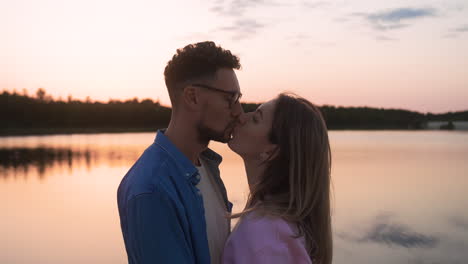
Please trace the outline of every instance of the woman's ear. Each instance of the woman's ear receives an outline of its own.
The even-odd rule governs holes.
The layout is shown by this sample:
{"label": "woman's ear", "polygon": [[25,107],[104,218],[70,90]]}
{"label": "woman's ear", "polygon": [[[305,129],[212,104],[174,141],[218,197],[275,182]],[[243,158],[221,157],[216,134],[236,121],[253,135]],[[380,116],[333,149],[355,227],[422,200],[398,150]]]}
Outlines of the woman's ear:
{"label": "woman's ear", "polygon": [[264,152],[260,153],[260,158],[261,162],[267,162],[273,160],[277,156],[279,152],[279,148],[278,145],[274,144],[271,144]]}
{"label": "woman's ear", "polygon": [[268,154],[266,152],[262,152],[261,154],[260,152],[260,160],[262,163],[267,161],[268,159]]}

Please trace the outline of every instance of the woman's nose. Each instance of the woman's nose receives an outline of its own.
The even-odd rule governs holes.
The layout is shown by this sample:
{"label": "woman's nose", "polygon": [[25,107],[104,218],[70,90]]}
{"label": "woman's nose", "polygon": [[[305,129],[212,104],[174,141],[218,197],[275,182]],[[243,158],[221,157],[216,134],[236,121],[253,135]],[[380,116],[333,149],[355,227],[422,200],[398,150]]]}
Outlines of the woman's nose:
{"label": "woman's nose", "polygon": [[244,125],[247,121],[247,114],[242,111],[243,112],[239,115],[238,120],[239,125]]}

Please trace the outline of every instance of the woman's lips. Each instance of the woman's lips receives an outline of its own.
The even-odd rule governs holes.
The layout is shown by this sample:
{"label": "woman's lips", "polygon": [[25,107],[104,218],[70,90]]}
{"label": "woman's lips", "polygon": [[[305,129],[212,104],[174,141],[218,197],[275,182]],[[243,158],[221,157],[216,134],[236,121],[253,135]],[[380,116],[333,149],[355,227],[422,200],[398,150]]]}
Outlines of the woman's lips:
{"label": "woman's lips", "polygon": [[235,127],[231,130],[230,139],[231,140],[235,138],[237,133],[235,132],[237,132]]}

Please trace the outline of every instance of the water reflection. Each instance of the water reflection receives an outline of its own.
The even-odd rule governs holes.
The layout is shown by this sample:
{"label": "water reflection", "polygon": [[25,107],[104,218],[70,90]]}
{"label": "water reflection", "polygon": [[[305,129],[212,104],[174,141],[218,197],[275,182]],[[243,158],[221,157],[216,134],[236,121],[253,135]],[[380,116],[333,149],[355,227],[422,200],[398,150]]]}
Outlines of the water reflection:
{"label": "water reflection", "polygon": [[338,236],[345,240],[361,243],[373,243],[386,245],[390,247],[401,247],[409,249],[412,248],[434,248],[440,243],[440,238],[434,235],[425,234],[415,231],[410,227],[392,220],[392,216],[389,214],[384,214],[376,217],[374,222],[363,235],[355,236],[346,233],[342,233]]}
{"label": "water reflection", "polygon": [[[468,133],[433,132],[351,131],[330,132],[334,163],[332,176],[334,189],[334,230],[344,231],[334,233],[334,264],[373,263],[385,264],[404,263],[442,263],[446,264],[465,263],[468,258],[468,202],[466,193],[468,164]],[[0,263],[18,264],[23,263],[112,263],[123,264],[127,262],[120,226],[116,201],[116,191],[121,179],[143,151],[154,141],[154,133],[127,133],[121,134],[67,135],[14,137],[0,138],[0,201],[6,201],[0,204]],[[242,159],[223,144],[214,142],[209,146],[224,157],[220,169],[236,213],[242,210],[247,198],[248,190]]]}
{"label": "water reflection", "polygon": [[[434,218],[417,221],[415,222],[407,221],[404,216],[399,213],[387,213],[374,216],[368,224],[364,226],[357,226],[352,229],[335,233],[336,238],[335,242],[338,258],[353,255],[353,249],[360,248],[362,252],[366,252],[361,260],[355,256],[354,263],[437,263],[452,264],[465,263],[468,258],[468,252],[466,251],[468,243],[466,233],[468,226],[467,218],[461,215],[445,218],[444,220],[450,219],[448,223],[443,221],[439,224],[435,224]],[[423,226],[426,220],[431,224],[429,229]],[[341,263],[348,263],[342,260]]]}
{"label": "water reflection", "polygon": [[459,216],[454,216],[450,218],[449,219],[449,223],[451,224],[458,229],[465,230],[463,231],[468,231],[468,220],[463,218]]}
{"label": "water reflection", "polygon": [[379,217],[378,219],[370,229],[368,233],[363,236],[359,241],[364,242],[370,242],[384,244],[391,246],[397,246],[407,248],[434,248],[438,244],[440,239],[432,235],[423,234],[415,231],[411,230],[411,228],[402,224],[389,221],[389,217]]}
{"label": "water reflection", "polygon": [[67,168],[70,174],[74,168],[84,167],[89,170],[93,167],[102,164],[106,164],[112,166],[119,166],[131,164],[137,159],[141,152],[139,149],[125,149],[125,151],[106,148],[86,148],[82,149],[78,148],[50,147],[41,146],[30,148],[21,147],[5,148],[0,148],[0,177],[5,178],[11,177],[16,178],[18,177],[27,178],[31,169],[37,170],[37,175],[40,179],[44,179],[48,175],[50,170]]}

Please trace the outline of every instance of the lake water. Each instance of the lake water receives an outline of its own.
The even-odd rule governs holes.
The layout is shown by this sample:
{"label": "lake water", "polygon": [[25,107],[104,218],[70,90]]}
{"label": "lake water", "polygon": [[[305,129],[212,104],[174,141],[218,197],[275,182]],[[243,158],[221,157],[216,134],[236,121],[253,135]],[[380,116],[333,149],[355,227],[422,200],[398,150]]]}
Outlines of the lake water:
{"label": "lake water", "polygon": [[[330,135],[332,148],[334,263],[342,264],[365,263],[468,263],[468,132],[422,131],[418,132],[398,131],[331,131]],[[121,179],[140,154],[154,139],[154,133],[128,133],[124,134],[106,134],[6,137],[0,138],[0,264],[37,263],[126,263],[126,254],[120,229],[116,198],[116,191]],[[224,145],[211,142],[210,147],[225,157],[220,169],[235,211],[242,209],[247,196],[247,184],[241,159],[234,154]]]}

